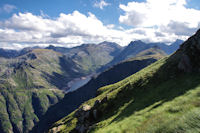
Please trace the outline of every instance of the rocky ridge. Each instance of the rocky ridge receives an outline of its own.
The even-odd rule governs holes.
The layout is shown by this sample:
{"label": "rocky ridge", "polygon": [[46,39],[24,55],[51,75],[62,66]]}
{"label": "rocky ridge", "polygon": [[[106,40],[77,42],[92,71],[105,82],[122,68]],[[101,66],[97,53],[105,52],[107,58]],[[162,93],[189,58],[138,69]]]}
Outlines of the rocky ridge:
{"label": "rocky ridge", "polygon": [[195,35],[194,35],[187,40],[187,41],[182,44],[179,50],[181,53],[182,51],[181,59],[178,65],[178,67],[179,69],[184,71],[185,72],[192,72],[197,71],[195,72],[200,72],[200,30],[198,30]]}

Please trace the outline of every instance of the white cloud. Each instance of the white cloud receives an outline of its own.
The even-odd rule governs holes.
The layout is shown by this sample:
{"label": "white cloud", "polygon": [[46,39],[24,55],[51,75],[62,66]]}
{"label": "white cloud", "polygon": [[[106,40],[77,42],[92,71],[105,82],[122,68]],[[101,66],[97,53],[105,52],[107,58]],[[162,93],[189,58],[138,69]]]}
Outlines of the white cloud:
{"label": "white cloud", "polygon": [[100,1],[96,1],[94,4],[94,8],[95,7],[102,9],[105,7],[110,5],[110,3],[105,2],[107,1],[101,0]]}
{"label": "white cloud", "polygon": [[195,30],[199,27],[200,19],[200,10],[191,9],[186,7],[187,3],[186,0],[147,0],[144,2],[130,2],[126,5],[122,5],[118,6],[124,11],[124,15],[120,15],[119,21],[124,24],[134,27],[138,27],[147,28],[151,27],[158,30],[163,34],[166,33],[170,34],[174,34],[181,37],[182,36],[188,36],[194,33]]}
{"label": "white cloud", "polygon": [[162,0],[148,0],[145,2],[130,2],[126,5],[120,5],[120,7],[124,12],[124,14],[120,16],[119,21],[124,24],[131,26],[133,28],[126,29],[123,27],[111,24],[106,25],[93,14],[89,12],[87,15],[83,14],[78,11],[68,14],[61,13],[58,18],[51,18],[44,14],[41,10],[41,15],[35,15],[31,13],[21,13],[15,14],[10,18],[4,21],[0,21],[0,47],[20,48],[30,46],[37,46],[35,45],[44,46],[53,45],[71,47],[79,45],[83,43],[98,43],[104,41],[110,41],[118,43],[123,46],[127,45],[131,41],[138,40],[142,40],[148,42],[172,42],[178,39],[186,39],[195,32],[200,25],[200,15],[199,10],[185,8],[186,2],[183,0],[167,0],[160,2]]}
{"label": "white cloud", "polygon": [[[114,29],[115,25],[105,25],[98,19],[97,19],[95,15],[89,12],[87,16],[77,11],[75,11],[71,14],[67,14],[61,13],[58,18],[53,19],[42,16],[37,16],[30,13],[23,13],[15,14],[10,18],[4,21],[0,21],[0,42],[6,42],[10,44],[21,44],[23,46],[28,46],[26,45],[32,46],[36,44],[50,44],[59,45],[70,47],[79,45],[83,43],[98,43],[102,41],[113,41],[118,43],[122,45],[127,45],[132,39],[132,35],[129,37],[125,32],[118,30]],[[11,46],[17,46],[13,45]]]}
{"label": "white cloud", "polygon": [[115,28],[115,25],[114,24],[110,24],[108,25],[105,26],[109,29],[111,29]]}
{"label": "white cloud", "polygon": [[0,13],[3,12],[10,13],[14,10],[17,9],[16,6],[8,4],[6,4],[1,8],[0,9]]}

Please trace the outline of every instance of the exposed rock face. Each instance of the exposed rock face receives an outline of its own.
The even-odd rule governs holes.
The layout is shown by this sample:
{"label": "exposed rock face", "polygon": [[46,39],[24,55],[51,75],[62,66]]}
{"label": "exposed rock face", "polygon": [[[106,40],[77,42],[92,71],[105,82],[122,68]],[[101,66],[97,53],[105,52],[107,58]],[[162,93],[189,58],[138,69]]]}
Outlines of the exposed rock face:
{"label": "exposed rock face", "polygon": [[48,132],[51,133],[55,133],[59,132],[62,126],[63,125],[58,125],[58,126],[53,128]]}
{"label": "exposed rock face", "polygon": [[107,101],[107,97],[106,97],[101,100],[96,100],[94,106],[92,107],[88,105],[84,105],[75,113],[75,117],[77,117],[78,121],[78,123],[76,127],[74,132],[83,133],[87,132],[89,130],[96,120],[98,120],[101,115],[101,111],[98,108],[98,106],[106,102]]}
{"label": "exposed rock face", "polygon": [[187,41],[182,44],[179,50],[183,52],[182,53],[181,59],[178,65],[178,67],[179,69],[184,71],[185,72],[193,72],[200,71],[200,42],[200,30],[198,30],[195,35],[194,35],[187,40]]}
{"label": "exposed rock face", "polygon": [[26,56],[32,60],[37,59],[37,58],[36,54],[32,53],[31,53]]}

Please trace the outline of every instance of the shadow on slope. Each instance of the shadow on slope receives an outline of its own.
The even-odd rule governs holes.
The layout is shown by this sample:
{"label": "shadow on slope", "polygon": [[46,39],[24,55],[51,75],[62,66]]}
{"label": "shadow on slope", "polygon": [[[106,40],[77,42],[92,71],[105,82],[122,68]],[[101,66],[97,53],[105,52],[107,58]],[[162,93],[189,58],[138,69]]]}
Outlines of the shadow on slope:
{"label": "shadow on slope", "polygon": [[[198,86],[200,79],[199,74],[191,73],[189,74],[181,72],[178,68],[179,52],[178,50],[176,56],[172,56],[166,60],[164,64],[154,73],[155,69],[151,70],[142,76],[141,70],[136,77],[132,76],[125,81],[124,85],[118,87],[117,89],[105,90],[105,92],[99,92],[103,95],[107,95],[109,98],[108,102],[104,104],[99,106],[98,108],[103,114],[101,118],[97,121],[95,123],[102,121],[106,121],[113,116],[115,117],[112,120],[108,122],[108,125],[115,122],[118,122],[132,115],[136,112],[140,111],[152,105],[155,105],[149,110],[149,112],[154,109],[160,106],[164,103],[172,100],[175,98],[184,94],[189,90],[194,88]],[[137,82],[131,82],[131,78],[137,78],[138,75],[140,77],[134,80]],[[152,66],[144,69],[151,69]]]}
{"label": "shadow on slope", "polygon": [[78,68],[73,64],[68,61],[65,56],[61,56],[63,57],[59,57],[59,64],[58,64],[60,68],[59,68],[61,73],[55,72],[51,72],[53,73],[49,74],[43,71],[43,76],[46,80],[57,88],[62,89],[67,87],[67,83],[72,80],[76,78],[81,77],[87,75],[87,73],[84,73],[83,70],[81,70]]}
{"label": "shadow on slope", "polygon": [[[113,122],[120,121],[128,117],[134,113],[138,111],[142,110],[149,106],[154,105],[149,111],[149,112],[154,109],[160,106],[164,103],[170,101],[171,101],[175,98],[184,94],[189,90],[194,88],[198,86],[199,84],[200,79],[198,76],[200,75],[196,75],[195,79],[194,76],[194,74],[190,75],[181,75],[176,78],[178,79],[171,79],[167,81],[164,83],[160,83],[160,86],[158,87],[150,87],[146,88],[144,85],[145,89],[134,91],[133,90],[133,94],[130,96],[135,99],[134,100],[128,99],[120,104],[120,106],[118,102],[119,107],[125,105],[123,104],[128,103],[128,106],[121,110],[120,112],[114,120],[111,121]],[[185,82],[185,80],[186,79],[189,81]],[[154,106],[155,103],[160,103],[155,105]]]}

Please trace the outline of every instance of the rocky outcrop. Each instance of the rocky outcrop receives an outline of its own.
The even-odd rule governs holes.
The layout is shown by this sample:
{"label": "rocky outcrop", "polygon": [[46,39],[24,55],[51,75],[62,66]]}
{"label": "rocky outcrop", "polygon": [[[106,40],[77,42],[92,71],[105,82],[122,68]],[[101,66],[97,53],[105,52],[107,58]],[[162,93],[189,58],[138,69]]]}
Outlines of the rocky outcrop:
{"label": "rocky outcrop", "polygon": [[37,57],[35,53],[31,53],[27,54],[27,57],[31,59],[32,60],[37,59]]}
{"label": "rocky outcrop", "polygon": [[94,106],[91,107],[90,105],[83,105],[75,114],[75,116],[78,120],[77,125],[74,131],[72,132],[84,133],[89,130],[90,130],[95,121],[96,121],[100,118],[102,113],[98,108],[99,106],[107,101],[107,97],[106,97],[101,100],[96,100]]}
{"label": "rocky outcrop", "polygon": [[182,44],[179,50],[180,51],[182,52],[181,58],[179,62],[178,67],[179,69],[185,72],[195,72],[200,71],[200,30],[198,30],[195,35],[194,35],[187,40],[187,41]]}

